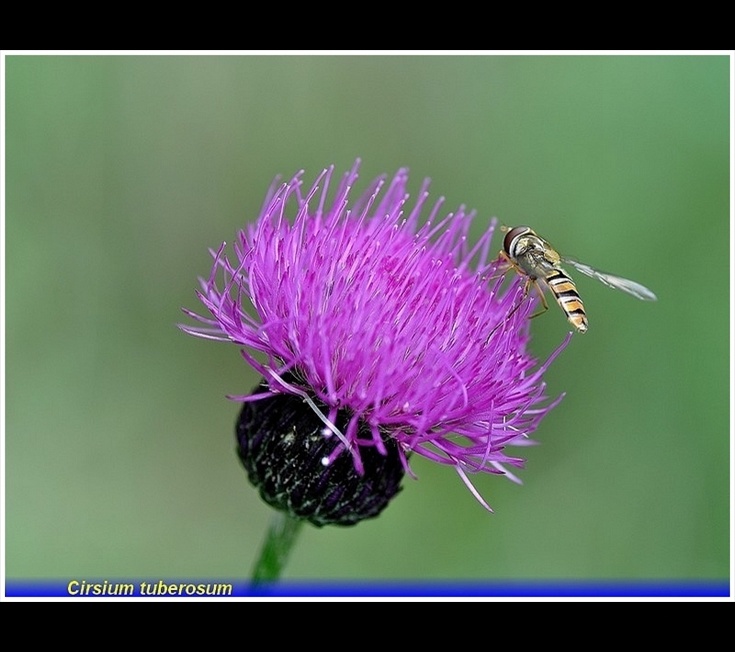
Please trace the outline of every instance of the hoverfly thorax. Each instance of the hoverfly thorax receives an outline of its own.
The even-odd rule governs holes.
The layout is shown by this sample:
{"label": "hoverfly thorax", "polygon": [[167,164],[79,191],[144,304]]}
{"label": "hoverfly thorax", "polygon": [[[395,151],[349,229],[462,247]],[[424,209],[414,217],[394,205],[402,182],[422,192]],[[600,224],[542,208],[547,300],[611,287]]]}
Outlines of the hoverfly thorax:
{"label": "hoverfly thorax", "polygon": [[522,273],[534,280],[539,278],[544,279],[552,269],[558,266],[560,261],[560,256],[547,241],[536,234],[530,227],[520,226],[509,229],[504,239],[504,252],[507,259]]}

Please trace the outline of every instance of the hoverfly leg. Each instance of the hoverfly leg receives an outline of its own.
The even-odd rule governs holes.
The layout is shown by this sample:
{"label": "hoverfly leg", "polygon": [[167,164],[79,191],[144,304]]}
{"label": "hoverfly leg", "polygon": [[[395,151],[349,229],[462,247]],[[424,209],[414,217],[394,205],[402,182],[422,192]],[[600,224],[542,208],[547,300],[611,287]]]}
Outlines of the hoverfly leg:
{"label": "hoverfly leg", "polygon": [[[512,308],[508,313],[489,333],[485,341],[485,345],[487,345],[494,332],[506,321],[512,317],[521,306],[530,293],[530,289],[531,285],[537,285],[536,279],[527,277],[525,281],[521,298]],[[548,310],[548,306],[541,290],[537,288],[543,303],[543,309],[531,317],[539,315]],[[513,263],[501,251],[501,255],[509,262],[510,267],[514,267]]]}
{"label": "hoverfly leg", "polygon": [[540,309],[528,318],[532,319],[541,315],[545,313],[549,308],[547,301],[546,301],[544,293],[537,280],[527,279],[527,286],[530,282],[534,285],[541,300],[542,305]]}

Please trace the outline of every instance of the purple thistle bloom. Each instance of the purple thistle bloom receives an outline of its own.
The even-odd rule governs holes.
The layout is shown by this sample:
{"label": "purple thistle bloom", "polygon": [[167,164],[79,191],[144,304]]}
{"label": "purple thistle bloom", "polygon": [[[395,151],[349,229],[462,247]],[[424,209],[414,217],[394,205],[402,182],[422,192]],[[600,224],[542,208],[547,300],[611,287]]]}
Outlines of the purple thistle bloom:
{"label": "purple thistle bloom", "polygon": [[231,258],[225,254],[225,243],[213,254],[214,264],[209,279],[201,279],[199,298],[212,317],[183,311],[202,325],[180,327],[193,336],[241,344],[243,358],[264,377],[268,391],[230,398],[245,402],[265,400],[280,394],[295,396],[317,416],[324,434],[334,442],[322,464],[327,468],[346,453],[358,475],[365,475],[365,451],[387,455],[386,441],[391,440],[406,472],[411,452],[453,467],[481,504],[491,510],[469,481],[468,473],[489,472],[518,480],[506,467],[523,467],[523,459],[505,453],[506,445],[529,445],[528,437],[561,398],[549,402],[542,375],[572,335],[541,365],[528,353],[529,321],[534,301],[526,296],[520,276],[506,282],[507,265],[490,254],[495,219],[474,245],[467,238],[475,213],[463,208],[441,217],[442,198],[421,218],[428,196],[426,180],[413,206],[407,204],[408,171],[402,168],[387,184],[385,176],[374,181],[356,202],[350,196],[358,175],[359,161],[342,179],[331,202],[328,197],[333,168],[324,171],[304,195],[300,172],[288,183],[271,186],[258,221],[239,232]]}

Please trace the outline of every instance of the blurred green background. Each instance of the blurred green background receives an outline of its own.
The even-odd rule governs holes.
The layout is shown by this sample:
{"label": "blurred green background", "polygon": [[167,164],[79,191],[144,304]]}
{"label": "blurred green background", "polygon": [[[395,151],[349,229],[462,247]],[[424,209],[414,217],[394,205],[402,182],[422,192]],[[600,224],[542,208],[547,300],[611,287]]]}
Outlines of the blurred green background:
{"label": "blurred green background", "polygon": [[[576,337],[546,375],[551,395],[568,394],[535,434],[541,445],[528,450],[523,487],[493,476],[474,479],[496,514],[486,514],[451,469],[414,459],[417,475],[379,518],[346,529],[305,527],[285,574],[285,578],[607,579],[725,579],[729,573],[729,57],[719,56],[27,56],[6,56],[6,573],[9,578],[247,577],[272,514],[247,481],[234,452],[233,425],[239,408],[224,395],[248,392],[257,380],[234,346],[197,340],[177,331],[181,306],[197,309],[196,277],[210,271],[209,247],[216,247],[256,216],[272,177],[305,169],[308,182],[332,162],[340,172],[362,157],[362,182],[408,165],[414,190],[430,176],[434,197],[445,195],[447,212],[462,203],[478,210],[475,235],[496,215],[506,224],[530,224],[565,254],[649,285],[660,301],[647,304],[575,275],[590,318],[590,333]],[[569,329],[554,305],[533,323],[533,352],[547,356]]]}

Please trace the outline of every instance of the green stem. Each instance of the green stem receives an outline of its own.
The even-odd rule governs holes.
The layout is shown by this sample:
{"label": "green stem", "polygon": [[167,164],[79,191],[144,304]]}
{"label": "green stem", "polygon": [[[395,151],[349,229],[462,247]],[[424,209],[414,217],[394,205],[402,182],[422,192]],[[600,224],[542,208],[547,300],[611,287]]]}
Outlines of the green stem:
{"label": "green stem", "polygon": [[296,519],[281,511],[276,511],[264,541],[260,556],[255,565],[252,575],[252,582],[257,583],[277,580],[280,576],[289,556],[291,549],[297,538],[302,525],[304,521]]}

